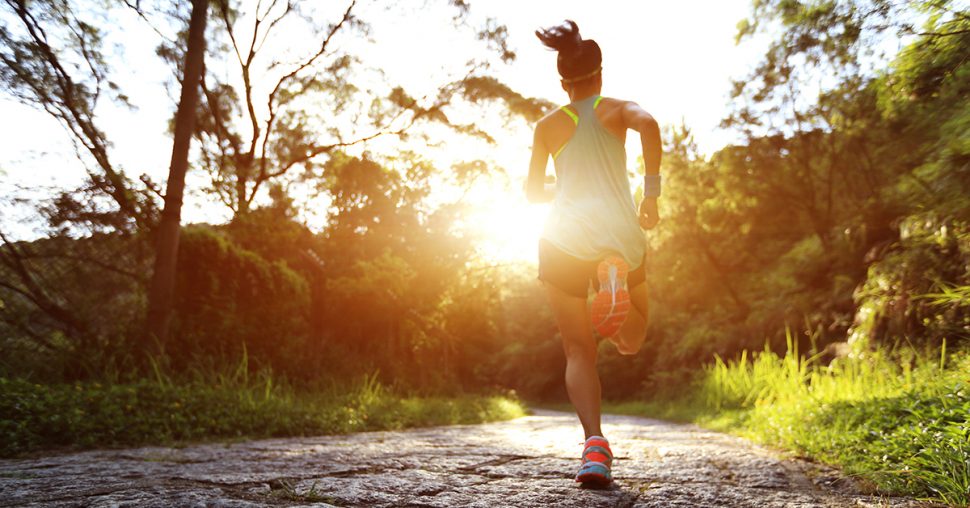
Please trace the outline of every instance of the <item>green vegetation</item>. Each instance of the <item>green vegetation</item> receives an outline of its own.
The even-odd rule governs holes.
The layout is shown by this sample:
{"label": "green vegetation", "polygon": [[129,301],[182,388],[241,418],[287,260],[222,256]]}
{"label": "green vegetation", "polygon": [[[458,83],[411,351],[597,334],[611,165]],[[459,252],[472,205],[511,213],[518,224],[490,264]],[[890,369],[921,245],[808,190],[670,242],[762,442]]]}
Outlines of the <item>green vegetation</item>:
{"label": "green vegetation", "polygon": [[[355,378],[378,371],[381,383],[431,393],[467,389],[491,393],[499,389],[481,359],[496,339],[499,292],[490,262],[476,257],[476,228],[468,220],[468,192],[484,180],[505,181],[505,174],[490,161],[472,159],[431,163],[453,141],[477,144],[490,153],[499,128],[526,128],[551,106],[547,101],[523,96],[500,81],[494,71],[515,59],[504,24],[472,14],[467,1],[437,0],[426,5],[476,48],[474,60],[418,59],[429,68],[429,81],[404,89],[372,52],[386,49],[390,33],[372,33],[368,19],[415,13],[413,6],[393,4],[380,14],[356,1],[334,11],[305,0],[260,6],[238,1],[210,3],[205,72],[192,140],[189,194],[214,218],[224,212],[224,223],[163,226],[179,216],[177,200],[165,200],[166,193],[181,195],[182,181],[159,183],[123,170],[100,111],[106,101],[127,104],[128,97],[114,78],[126,68],[110,48],[138,27],[109,25],[105,20],[134,15],[155,39],[156,51],[128,58],[134,61],[156,58],[173,69],[171,86],[197,86],[199,79],[176,79],[186,67],[185,26],[194,2],[156,5],[71,1],[0,5],[0,61],[0,94],[54,116],[79,150],[76,170],[87,177],[82,185],[27,196],[19,191],[0,197],[0,207],[24,212],[34,231],[13,239],[7,214],[0,225],[0,376],[45,384],[144,376],[151,357],[176,374],[195,369],[216,370],[248,351],[252,372],[267,368],[298,386]],[[259,40],[273,41],[286,32],[312,34],[283,45],[236,46],[236,33],[259,33]],[[167,160],[144,160],[144,168],[166,168]],[[449,68],[433,79],[431,70]]]}
{"label": "green vegetation", "polygon": [[[476,232],[464,199],[483,178],[505,177],[486,160],[461,161],[445,169],[430,162],[451,139],[495,141],[478,119],[509,110],[506,126],[530,136],[521,119],[535,120],[551,105],[523,97],[497,79],[514,56],[499,19],[466,34],[483,45],[483,59],[418,99],[392,81],[365,91],[354,86],[380,75],[365,54],[350,53],[370,35],[364,18],[312,19],[291,8],[280,14],[318,35],[340,31],[332,46],[308,49],[305,67],[253,66],[252,73],[283,78],[268,97],[231,83],[249,83],[250,64],[234,67],[232,30],[254,31],[244,3],[222,2],[212,40],[190,163],[199,176],[188,190],[211,206],[225,206],[227,222],[181,227],[170,333],[156,344],[143,332],[163,194],[155,183],[118,167],[107,130],[98,127],[97,100],[128,100],[111,78],[118,63],[102,46],[112,33],[97,12],[127,7],[69,2],[10,3],[3,11],[0,53],[16,72],[0,73],[0,93],[50,113],[74,133],[89,181],[46,197],[12,196],[3,200],[37,218],[38,237],[16,239],[0,228],[0,444],[6,455],[49,447],[135,444],[249,436],[298,435],[504,418],[522,413],[520,404],[490,395],[512,389],[531,400],[561,401],[563,357],[556,330],[533,268],[499,266],[476,255]],[[698,151],[687,127],[666,130],[660,227],[649,234],[650,336],[641,355],[621,358],[604,343],[601,360],[604,394],[608,399],[639,401],[612,409],[701,422],[842,465],[886,489],[958,503],[968,502],[968,351],[970,327],[970,12],[953,0],[758,0],[739,28],[740,41],[759,33],[773,38],[762,61],[736,83],[724,120],[737,142],[707,155]],[[169,9],[138,12],[160,26],[183,27],[188,1]],[[177,69],[184,49],[163,39],[156,53]],[[457,10],[456,24],[467,28],[468,1],[441,1],[439,7]],[[264,62],[293,60],[258,44]],[[243,354],[249,359],[230,375],[218,375]],[[29,34],[49,34],[55,44],[38,44]],[[321,197],[327,206],[309,210],[308,196]],[[787,354],[748,354],[764,345]],[[309,216],[323,217],[319,228],[307,227]],[[395,143],[368,144],[375,135]]]}
{"label": "green vegetation", "polygon": [[699,375],[691,390],[680,398],[663,401],[607,405],[607,411],[692,420],[710,428],[733,432],[763,443],[843,467],[844,472],[870,480],[884,491],[918,496],[958,505],[970,504],[970,354],[915,354],[912,348],[860,352],[856,357],[838,358],[826,366],[819,355],[804,358],[792,343],[784,356],[768,351],[725,362],[719,358]]}
{"label": "green vegetation", "polygon": [[[796,2],[772,0],[756,2],[752,18],[740,24],[740,39],[762,29],[776,37],[758,68],[735,86],[737,104],[725,122],[747,138],[708,157],[697,153],[686,130],[673,133],[665,164],[672,190],[665,201],[667,226],[653,237],[653,294],[660,312],[653,318],[649,349],[631,363],[647,375],[631,376],[617,358],[607,354],[603,371],[608,398],[633,402],[608,406],[607,410],[694,421],[838,465],[886,490],[958,504],[970,504],[970,362],[966,353],[970,336],[970,128],[970,16],[953,2],[911,2],[906,5],[880,1]],[[832,84],[815,95],[801,85],[823,74]],[[888,39],[902,42],[894,55],[872,50]],[[768,351],[750,355],[767,341]],[[813,351],[806,359],[798,351]]]}
{"label": "green vegetation", "polygon": [[[788,328],[804,350],[813,336],[821,347],[840,342],[887,344],[903,339],[919,347],[965,347],[970,325],[966,294],[947,289],[970,285],[970,58],[970,17],[955,1],[836,1],[755,1],[750,19],[740,25],[739,39],[760,31],[774,38],[760,64],[737,83],[723,123],[737,133],[736,143],[709,154],[698,153],[687,127],[666,131],[661,226],[648,235],[652,315],[649,345],[636,359],[603,354],[604,393],[611,399],[631,399],[677,387],[715,356],[734,358],[767,342],[780,350]],[[229,220],[222,224],[191,224],[181,228],[170,331],[158,348],[172,372],[217,368],[248,350],[253,372],[266,368],[298,385],[354,378],[378,371],[382,383],[430,393],[442,390],[514,389],[529,399],[562,399],[562,354],[543,292],[534,286],[535,270],[499,265],[476,254],[477,233],[463,197],[500,172],[481,159],[436,168],[434,153],[409,151],[406,144],[389,151],[344,148],[330,139],[355,140],[326,108],[352,115],[358,106],[373,114],[373,132],[382,132],[386,118],[414,119],[415,149],[447,145],[444,134],[490,139],[470,118],[459,120],[458,111],[513,104],[509,128],[530,135],[521,119],[536,119],[550,104],[526,98],[477,72],[443,87],[442,103],[422,103],[402,89],[354,91],[354,72],[366,72],[366,55],[347,55],[348,45],[328,47],[332,68],[317,60],[281,85],[276,120],[244,105],[249,99],[218,66],[209,67],[192,165],[209,171],[212,185],[191,190],[212,206],[225,205]],[[19,241],[0,231],[0,376],[41,382],[99,381],[106,374],[145,373],[144,351],[156,349],[144,332],[159,201],[154,185],[110,173],[110,150],[91,167],[91,185],[34,202],[13,199],[22,211],[34,204],[44,238]],[[71,62],[97,57],[97,76],[78,66],[73,80],[22,82],[16,73],[0,77],[7,93],[27,104],[71,108],[47,89],[69,81],[94,89],[115,62],[101,50],[101,29],[74,2],[29,4],[44,16],[5,11],[10,24],[51,23],[65,39],[53,56],[15,33],[0,39],[0,51],[15,62],[47,69],[55,56]],[[251,23],[246,4],[219,4],[241,15],[218,16],[209,48],[233,63],[232,42],[226,25]],[[504,26],[494,25],[484,41],[493,59],[511,59]],[[328,19],[296,19],[322,30],[332,26],[350,41],[366,23],[333,26]],[[307,227],[307,194],[326,201],[319,227]],[[176,67],[182,50],[162,40],[159,54]],[[253,144],[236,142],[253,124],[265,126]],[[441,7],[467,13],[465,2],[441,2]],[[74,131],[109,135],[92,124]],[[94,150],[108,139],[82,142]],[[180,26],[185,17],[164,20]]]}
{"label": "green vegetation", "polygon": [[517,400],[503,396],[415,396],[398,393],[383,386],[372,375],[348,386],[333,386],[312,390],[280,386],[268,374],[251,379],[235,376],[179,381],[162,378],[142,379],[127,383],[78,382],[71,384],[35,384],[23,380],[0,378],[0,412],[5,416],[0,422],[0,456],[11,456],[44,449],[147,445],[175,445],[199,440],[321,435],[361,431],[402,429],[408,427],[475,423],[515,418],[524,414],[524,408]]}

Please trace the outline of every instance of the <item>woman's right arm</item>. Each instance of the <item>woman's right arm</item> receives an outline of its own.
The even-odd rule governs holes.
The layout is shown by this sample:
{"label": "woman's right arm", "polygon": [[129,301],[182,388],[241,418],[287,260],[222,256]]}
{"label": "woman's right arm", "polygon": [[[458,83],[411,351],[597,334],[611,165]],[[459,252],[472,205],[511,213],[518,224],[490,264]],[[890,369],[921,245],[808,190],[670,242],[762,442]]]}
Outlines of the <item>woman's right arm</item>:
{"label": "woman's right arm", "polygon": [[543,203],[552,201],[555,196],[554,192],[546,187],[545,183],[546,179],[545,176],[548,160],[551,154],[542,139],[541,133],[542,125],[541,121],[536,127],[534,137],[532,148],[532,152],[526,184],[526,197],[529,202],[534,203]]}

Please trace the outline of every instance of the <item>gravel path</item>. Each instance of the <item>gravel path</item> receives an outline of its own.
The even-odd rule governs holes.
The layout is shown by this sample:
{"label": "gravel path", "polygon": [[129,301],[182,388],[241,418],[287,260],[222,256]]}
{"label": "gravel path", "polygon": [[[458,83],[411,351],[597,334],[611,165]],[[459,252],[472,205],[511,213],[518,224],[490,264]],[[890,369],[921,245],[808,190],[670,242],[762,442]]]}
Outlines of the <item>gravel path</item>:
{"label": "gravel path", "polygon": [[581,489],[572,481],[581,448],[578,422],[571,414],[538,410],[536,415],[502,423],[322,437],[262,440],[233,444],[196,445],[178,449],[157,447],[87,452],[36,459],[0,461],[0,506],[260,506],[265,505],[475,507],[519,506],[524,507],[843,507],[878,506],[913,507],[926,505],[900,498],[878,498],[852,493],[853,486],[829,472],[806,463],[781,459],[778,455],[743,440],[689,426],[636,417],[606,416],[604,430],[614,445],[616,483],[608,490]]}

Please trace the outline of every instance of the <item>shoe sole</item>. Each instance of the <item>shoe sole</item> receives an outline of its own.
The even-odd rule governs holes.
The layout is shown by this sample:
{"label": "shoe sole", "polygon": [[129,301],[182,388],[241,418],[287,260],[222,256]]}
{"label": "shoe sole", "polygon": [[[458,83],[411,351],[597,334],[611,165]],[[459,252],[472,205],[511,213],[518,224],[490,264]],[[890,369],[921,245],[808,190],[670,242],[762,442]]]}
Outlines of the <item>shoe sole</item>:
{"label": "shoe sole", "polygon": [[626,281],[629,267],[623,259],[617,256],[610,256],[600,262],[597,268],[597,272],[600,288],[593,300],[591,308],[591,319],[594,324],[594,328],[601,336],[609,338],[615,335],[621,328],[627,317],[631,304]]}
{"label": "shoe sole", "polygon": [[[604,467],[606,466],[602,466],[595,469],[580,473],[576,476],[576,481],[584,486],[593,487],[604,487],[609,485],[612,483],[612,479],[609,474],[609,470]],[[597,469],[602,469],[607,472],[600,471]]]}

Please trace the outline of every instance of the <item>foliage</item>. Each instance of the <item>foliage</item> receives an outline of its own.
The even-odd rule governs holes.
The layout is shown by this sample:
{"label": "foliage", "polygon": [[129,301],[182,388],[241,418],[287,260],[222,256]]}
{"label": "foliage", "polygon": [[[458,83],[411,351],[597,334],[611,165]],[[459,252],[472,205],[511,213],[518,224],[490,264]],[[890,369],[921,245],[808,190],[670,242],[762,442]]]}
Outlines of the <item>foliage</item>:
{"label": "foliage", "polygon": [[[868,344],[907,340],[915,344],[939,344],[944,337],[956,344],[967,337],[964,308],[933,305],[919,295],[968,284],[966,230],[970,176],[967,150],[970,91],[966,77],[970,69],[970,16],[950,2],[919,2],[909,5],[875,1],[839,2],[765,2],[755,2],[753,19],[739,27],[743,38],[760,29],[778,36],[754,74],[739,85],[733,110],[724,123],[745,135],[744,141],[705,157],[697,153],[687,127],[668,131],[664,162],[667,191],[661,201],[664,223],[651,237],[651,300],[665,311],[654,316],[648,341],[653,365],[635,386],[662,391],[666,378],[681,368],[698,366],[715,354],[731,358],[767,339],[775,348],[784,344],[785,330],[792,327],[800,347],[850,340]],[[870,49],[894,34],[907,44],[883,66]],[[820,91],[802,81],[824,75]]]}
{"label": "foliage", "polygon": [[822,367],[810,361],[798,361],[790,354],[780,358],[769,353],[758,356],[750,363],[718,364],[709,371],[701,392],[726,404],[748,410],[712,420],[716,426],[737,427],[761,440],[842,465],[847,473],[864,475],[890,491],[933,497],[952,504],[964,504],[970,501],[970,472],[967,468],[970,451],[969,433],[970,395],[964,374],[969,366],[966,356],[953,359],[954,367],[941,373],[939,358],[913,357],[911,352],[896,360],[883,352],[861,360],[845,360],[828,367]]}
{"label": "foliage", "polygon": [[183,353],[168,355],[183,364],[197,354],[217,360],[237,357],[244,349],[256,360],[254,367],[281,366],[300,357],[306,328],[309,293],[306,281],[281,261],[271,262],[239,247],[215,231],[200,227],[190,227],[183,231],[180,247],[175,308],[178,317],[174,327],[175,331],[170,348]]}
{"label": "foliage", "polygon": [[[54,226],[70,224],[102,231],[129,231],[136,226],[148,228],[157,220],[157,204],[149,189],[137,186],[112,160],[109,137],[99,128],[96,111],[100,98],[105,97],[127,105],[127,98],[110,76],[110,67],[103,48],[104,31],[98,26],[104,23],[104,9],[87,10],[74,1],[45,1],[29,2],[6,0],[0,21],[0,87],[17,100],[44,111],[59,122],[69,133],[88,176],[88,183],[78,189],[66,190],[51,201],[56,204],[45,213]],[[108,198],[113,205],[107,205],[104,200],[91,198]]]}
{"label": "foliage", "polygon": [[[250,13],[242,2],[217,2],[207,33],[208,51],[193,151],[192,166],[210,173],[209,202],[221,202],[234,211],[226,243],[187,241],[187,247],[215,257],[189,260],[182,270],[182,286],[200,292],[182,301],[179,343],[160,345],[185,357],[174,362],[184,366],[197,356],[230,354],[246,343],[265,364],[282,364],[281,357],[305,358],[292,370],[305,374],[321,356],[338,357],[341,346],[354,346],[359,335],[328,325],[337,307],[329,300],[327,278],[345,277],[358,261],[434,238],[428,249],[397,256],[411,265],[427,293],[411,300],[424,302],[417,315],[433,315],[429,322],[390,315],[379,330],[397,330],[390,354],[437,342],[428,338],[447,280],[460,276],[462,241],[449,237],[458,207],[448,202],[437,211],[426,200],[431,181],[451,180],[415,155],[381,148],[383,155],[350,158],[340,150],[351,146],[363,148],[378,137],[428,136],[422,128],[434,124],[458,136],[493,140],[478,124],[460,120],[495,103],[508,104],[506,120],[538,118],[549,105],[545,101],[527,98],[483,72],[492,64],[515,59],[507,43],[507,28],[492,19],[472,20],[468,2],[444,1],[429,7],[453,10],[455,27],[483,46],[484,52],[423,96],[390,82],[381,69],[356,54],[374,38],[366,20],[369,7],[350,0],[339,12],[311,2],[259,2]],[[137,15],[160,39],[157,56],[170,63],[179,78],[187,34],[187,2],[129,2],[84,4],[72,2],[10,2],[0,12],[0,85],[8,96],[50,114],[65,126],[90,177],[87,184],[35,205],[48,223],[46,234],[63,249],[101,234],[129,247],[138,258],[122,264],[109,259],[75,259],[71,268],[87,277],[115,281],[113,271],[134,274],[114,301],[124,301],[115,324],[128,335],[102,330],[99,313],[65,303],[76,296],[42,271],[47,264],[26,262],[40,246],[1,235],[0,260],[5,265],[0,293],[8,339],[23,353],[62,341],[110,345],[111,353],[91,351],[73,357],[79,364],[109,363],[135,346],[144,314],[145,265],[151,263],[150,247],[160,245],[157,207],[164,194],[147,176],[135,181],[114,161],[110,135],[99,126],[98,107],[106,97],[127,106],[127,98],[114,80],[109,40],[116,16]],[[347,221],[388,219],[384,237],[333,226],[324,234],[338,241],[325,243],[297,224],[292,208],[294,199],[341,193],[380,201],[363,212],[336,207],[333,215]],[[466,187],[489,168],[483,161],[469,161],[456,170],[457,185]],[[205,273],[216,259],[254,281],[220,273],[189,281],[184,275]],[[272,278],[273,290],[240,302],[231,301]],[[263,227],[282,227],[300,247],[297,251],[274,230],[259,238],[252,235]],[[304,34],[293,47],[276,42],[281,31]],[[396,364],[379,355],[375,363],[391,376]],[[283,277],[276,263],[289,263],[294,273]],[[272,312],[285,313],[277,327],[269,318]],[[388,200],[377,194],[393,187],[397,194]],[[258,257],[234,249],[236,240]],[[293,284],[307,286],[296,292],[280,288]],[[67,364],[74,377],[85,369]],[[312,354],[293,353],[301,348],[315,348]],[[365,177],[353,177],[353,169],[364,169]],[[441,377],[425,383],[446,383]],[[436,270],[449,276],[430,276]]]}
{"label": "foliage", "polygon": [[196,378],[176,379],[163,376],[126,383],[100,382],[79,382],[72,384],[34,384],[22,379],[0,378],[0,410],[5,416],[0,422],[0,456],[8,457],[35,451],[56,448],[82,449],[98,446],[172,445],[205,439],[235,440],[268,437],[303,436],[450,424],[463,424],[508,419],[521,416],[525,410],[516,400],[500,396],[417,397],[390,391],[370,376],[353,383],[341,383],[314,390],[296,390],[267,375],[248,377],[238,372],[219,375],[208,372]]}
{"label": "foliage", "polygon": [[[107,135],[93,123],[99,85],[113,98],[96,22],[67,2],[8,2],[0,39],[0,55],[14,63],[0,71],[4,91],[60,117],[95,163],[89,186],[47,203],[48,238],[23,243],[4,237],[0,252],[0,368],[9,407],[29,407],[17,424],[4,423],[16,451],[54,444],[128,443],[219,436],[344,431],[459,419],[445,403],[399,402],[395,393],[446,394],[511,388],[533,400],[563,399],[563,356],[551,314],[532,271],[480,259],[461,197],[448,202],[431,190],[450,189],[459,197],[494,169],[483,161],[465,161],[447,170],[410,151],[370,151],[372,140],[413,136],[433,146],[451,136],[492,141],[482,122],[464,120],[501,102],[504,121],[535,120],[549,105],[521,95],[484,71],[489,63],[477,60],[434,85],[430,94],[388,84],[345,41],[366,39],[367,22],[354,1],[327,16],[311,17],[312,3],[276,2],[265,12],[246,12],[233,2],[220,4],[199,111],[195,167],[212,177],[205,197],[234,211],[228,224],[188,226],[182,243],[175,338],[158,361],[176,373],[217,372],[229,359],[246,354],[242,372],[273,371],[273,384],[220,388],[220,383],[142,381],[127,357],[143,310],[144,282],[156,206],[153,185],[114,178]],[[759,65],[738,84],[724,123],[742,137],[712,155],[699,154],[687,125],[665,132],[663,223],[649,235],[650,331],[644,351],[633,358],[621,357],[605,342],[600,347],[604,395],[615,400],[684,396],[686,403],[665,406],[669,417],[703,417],[841,464],[895,490],[964,501],[966,436],[965,356],[955,353],[947,370],[913,350],[965,349],[970,325],[970,15],[953,1],[890,2],[881,0],[758,0],[738,36],[766,33],[774,39]],[[512,58],[505,27],[491,20],[474,33],[499,61]],[[315,232],[302,223],[297,202],[309,195],[326,197],[326,224]],[[275,54],[269,33],[305,29],[313,46]],[[377,373],[347,399],[335,389],[314,396],[311,387]],[[179,6],[137,11],[149,21],[179,19]],[[46,33],[62,42],[49,54],[29,26],[61,27]],[[195,406],[211,425],[170,410],[175,402]],[[179,40],[163,42],[158,55],[178,65]],[[89,58],[92,65],[71,66],[67,81],[55,63]],[[142,428],[131,419],[140,412],[161,431]],[[446,7],[466,17],[469,3],[451,0]],[[765,344],[788,355],[747,354]],[[73,411],[98,412],[89,427]],[[665,408],[649,400],[629,410]],[[797,354],[807,349],[826,353],[807,360]],[[272,74],[267,90],[252,78]],[[236,428],[226,422],[245,407]],[[700,385],[688,383],[703,368]]]}
{"label": "foliage", "polygon": [[689,391],[678,398],[644,404],[607,405],[606,410],[692,420],[716,429],[732,431],[761,442],[843,467],[846,473],[868,479],[886,491],[930,498],[958,506],[970,502],[970,388],[966,375],[970,366],[970,356],[959,354],[948,357],[946,353],[918,352],[908,347],[878,350],[859,358],[840,358],[826,366],[819,355],[802,357],[792,342],[783,357],[768,350],[729,361],[718,360],[698,375]]}
{"label": "foliage", "polygon": [[83,239],[56,236],[31,242],[9,242],[0,247],[0,366],[0,370],[43,379],[72,379],[130,367],[129,339],[137,325],[144,302],[141,282],[147,268],[143,260],[146,246],[142,239],[119,235],[97,234]]}
{"label": "foliage", "polygon": [[[516,57],[507,45],[507,28],[490,18],[481,26],[472,26],[466,2],[449,2],[457,30],[475,29],[472,34],[482,43],[484,57],[472,59],[421,96],[387,80],[382,71],[361,58],[358,42],[375,36],[366,18],[367,6],[351,1],[335,15],[309,2],[286,1],[249,10],[240,2],[221,2],[216,6],[217,28],[211,35],[214,51],[202,84],[204,100],[199,106],[197,136],[202,153],[197,165],[211,176],[208,191],[237,215],[249,213],[269,185],[319,182],[328,159],[337,152],[381,138],[403,138],[431,125],[444,126],[453,133],[494,143],[494,138],[474,122],[462,123],[460,110],[477,105],[481,108],[497,102],[505,103],[514,115],[535,121],[550,105],[541,100],[526,98],[492,77],[483,76],[495,58],[508,63]],[[181,62],[182,40],[162,42],[157,53],[175,68]],[[284,48],[275,41],[282,32],[306,34],[298,39],[310,44],[287,42]],[[318,22],[328,13],[333,22]],[[441,4],[425,5],[428,9],[440,8]]]}
{"label": "foliage", "polygon": [[[566,396],[563,380],[565,361],[555,322],[547,303],[544,289],[534,282],[534,272],[521,273],[503,266],[496,268],[483,268],[481,274],[491,284],[481,284],[487,288],[502,288],[478,295],[486,301],[465,299],[465,306],[479,309],[476,315],[481,316],[481,309],[488,309],[491,314],[484,316],[495,325],[490,334],[472,334],[472,347],[459,349],[458,353],[477,363],[476,376],[487,386],[510,387],[529,401],[565,400]],[[471,320],[473,316],[463,316],[463,320]]]}
{"label": "foliage", "polygon": [[865,281],[857,290],[857,298],[860,302],[856,323],[850,331],[850,341],[859,340],[869,343],[877,342],[882,337],[907,337],[911,342],[938,344],[947,339],[970,339],[970,313],[961,299],[961,288],[970,284],[970,273],[965,260],[970,259],[970,230],[961,223],[940,223],[925,215],[909,216],[901,223],[902,239],[890,247],[881,259],[871,265]]}

